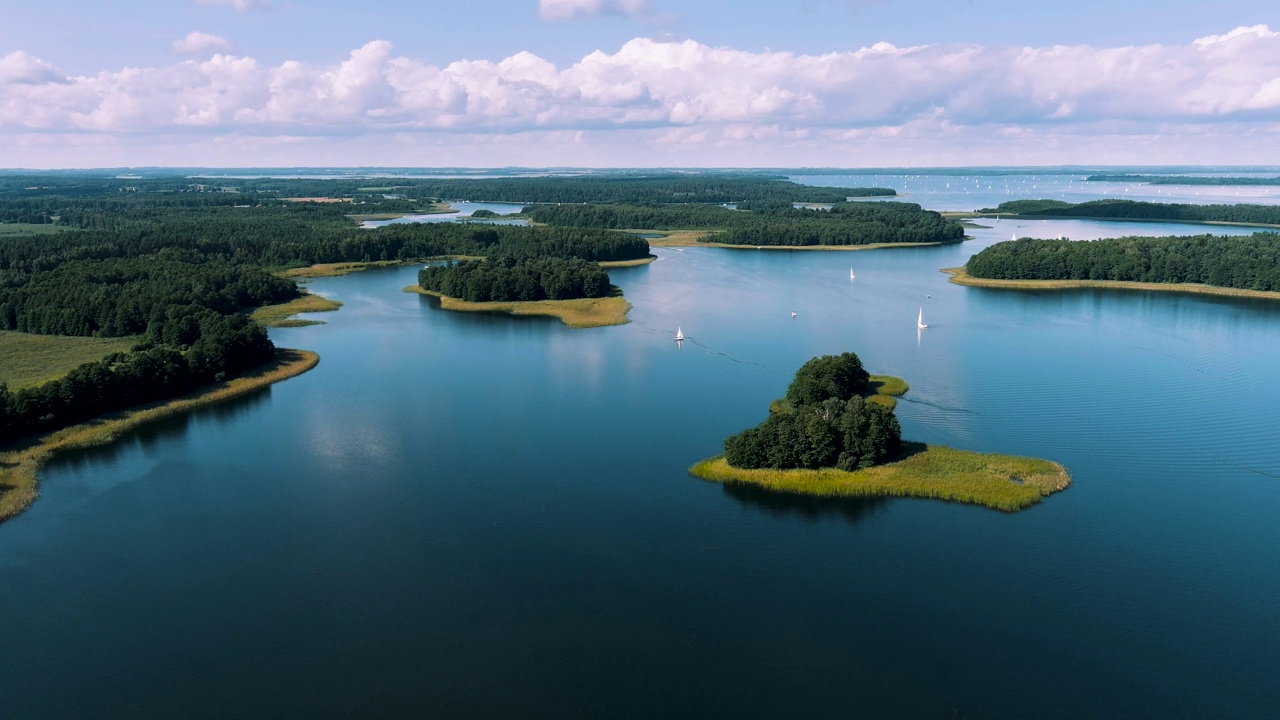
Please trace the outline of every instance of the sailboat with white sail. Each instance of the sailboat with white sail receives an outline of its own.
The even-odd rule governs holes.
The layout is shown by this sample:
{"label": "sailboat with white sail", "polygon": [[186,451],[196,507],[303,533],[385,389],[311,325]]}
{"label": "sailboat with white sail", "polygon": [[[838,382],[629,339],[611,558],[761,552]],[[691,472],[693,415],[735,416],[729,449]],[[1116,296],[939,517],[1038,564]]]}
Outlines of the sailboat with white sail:
{"label": "sailboat with white sail", "polygon": [[854,269],[851,266],[850,269],[849,276],[851,280],[855,279]]}
{"label": "sailboat with white sail", "polygon": [[681,342],[685,339],[682,332],[682,328],[678,327],[677,332],[675,336],[675,340],[677,343]]}
{"label": "sailboat with white sail", "polygon": [[928,325],[923,322],[923,310],[921,306],[919,314],[917,325],[919,329],[923,329],[928,328]]}

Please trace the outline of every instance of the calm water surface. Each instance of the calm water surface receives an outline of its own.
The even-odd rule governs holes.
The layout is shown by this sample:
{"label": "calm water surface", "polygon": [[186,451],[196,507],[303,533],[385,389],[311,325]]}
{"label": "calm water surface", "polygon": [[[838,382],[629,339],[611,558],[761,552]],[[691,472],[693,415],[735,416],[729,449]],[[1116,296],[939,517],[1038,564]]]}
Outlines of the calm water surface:
{"label": "calm water surface", "polygon": [[[1205,204],[1225,203],[1280,204],[1280,186],[1242,186],[1153,185],[1127,182],[1086,182],[1088,174],[1074,174],[944,175],[898,173],[880,174],[790,176],[790,180],[802,184],[832,187],[883,187],[896,189],[903,200],[920,204],[928,209],[943,211],[965,211],[995,207],[1004,202],[1027,199],[1052,199],[1076,203],[1104,199],[1125,199],[1142,201]],[[1234,177],[1263,175],[1274,178],[1275,173],[1239,173],[1226,173]]]}
{"label": "calm water surface", "polygon": [[[370,271],[312,284],[346,304],[322,326],[274,331],[279,345],[317,349],[323,358],[316,370],[247,398],[148,428],[111,447],[64,457],[45,473],[40,502],[0,530],[0,717],[971,717],[1280,717],[1280,372],[1280,306],[1156,293],[994,291],[950,285],[939,272],[1010,232],[1004,222],[962,246],[849,253],[660,248],[655,264],[611,271],[635,306],[629,326],[573,331],[551,321],[448,313],[400,289],[414,280],[415,267]],[[816,354],[856,350],[872,371],[903,375],[913,386],[898,412],[909,439],[1058,459],[1076,476],[1072,488],[1019,515],[923,500],[821,502],[722,487],[688,477],[686,466],[718,451],[724,436],[760,421],[799,365]],[[1084,227],[1047,222],[1019,234],[1085,237]],[[690,339],[678,350],[671,339],[678,325]],[[914,327],[919,307],[931,328]]]}
{"label": "calm water surface", "polygon": [[499,218],[470,220],[471,216],[478,210],[489,210],[501,215],[507,215],[519,213],[525,205],[512,203],[455,201],[448,204],[457,212],[414,215],[408,215],[388,220],[369,220],[361,223],[361,227],[372,228],[394,224],[465,221],[472,222],[481,222],[489,224],[529,225],[527,221],[522,219],[503,219]]}

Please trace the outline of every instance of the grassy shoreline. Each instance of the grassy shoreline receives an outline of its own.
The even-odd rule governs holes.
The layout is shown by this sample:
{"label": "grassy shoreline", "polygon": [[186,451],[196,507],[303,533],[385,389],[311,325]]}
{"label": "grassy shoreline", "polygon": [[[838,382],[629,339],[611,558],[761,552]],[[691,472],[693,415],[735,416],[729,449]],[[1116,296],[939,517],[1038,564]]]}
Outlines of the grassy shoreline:
{"label": "grassy shoreline", "polygon": [[267,327],[298,327],[311,325],[324,324],[325,321],[297,318],[296,314],[336,311],[342,306],[341,302],[310,293],[306,293],[301,296],[285,303],[260,307],[252,312],[251,317],[260,324]]}
{"label": "grassy shoreline", "polygon": [[646,257],[632,260],[612,261],[599,261],[598,266],[605,268],[610,268],[631,267],[649,264],[658,259],[656,255],[651,254]]}
{"label": "grassy shoreline", "polygon": [[1042,459],[965,451],[946,447],[904,442],[903,457],[895,462],[852,472],[829,468],[817,470],[793,470],[741,469],[732,467],[720,456],[700,461],[689,469],[691,475],[711,482],[748,484],[779,492],[820,497],[908,497],[936,499],[976,505],[1006,512],[1015,512],[1039,503],[1044,497],[1069,487],[1072,478],[1061,464]]}
{"label": "grassy shoreline", "polygon": [[1118,222],[1147,223],[1160,223],[1217,226],[1241,227],[1250,228],[1280,228],[1280,224],[1252,223],[1228,221],[1193,220],[1150,218],[1120,218],[1089,216],[1063,215],[1042,215],[1036,214],[1026,215],[1003,213],[988,213],[968,212],[966,213],[943,213],[944,216],[978,218],[990,218],[1036,220],[1084,220]]}
{"label": "grassy shoreline", "polygon": [[[891,410],[896,409],[897,398],[909,392],[909,384],[904,380],[893,375],[869,375],[868,384],[870,392],[864,395],[867,401],[876,403],[886,407]],[[769,409],[770,414],[782,412],[790,412],[792,408],[790,402],[785,398],[780,398],[770,402]]]}
{"label": "grassy shoreline", "polygon": [[450,297],[437,292],[427,291],[416,285],[404,287],[404,292],[410,292],[438,299],[441,309],[455,311],[555,317],[571,328],[584,328],[601,327],[625,324],[630,322],[627,314],[632,306],[615,287],[616,294],[602,298],[585,298],[566,300],[549,300],[518,302],[470,302]]}
{"label": "grassy shoreline", "polygon": [[127,432],[147,423],[240,396],[308,371],[318,364],[320,358],[315,352],[280,348],[272,362],[229,381],[212,385],[182,397],[114,412],[87,422],[23,441],[0,450],[0,521],[16,516],[38,498],[38,471],[59,452],[108,444]]}
{"label": "grassy shoreline", "polygon": [[951,282],[959,285],[1001,289],[1046,290],[1093,289],[1111,289],[1182,293],[1275,300],[1280,300],[1280,292],[1250,290],[1189,283],[1155,283],[1120,281],[1076,280],[1012,280],[977,278],[970,275],[962,268],[943,268],[941,272],[949,273]]}

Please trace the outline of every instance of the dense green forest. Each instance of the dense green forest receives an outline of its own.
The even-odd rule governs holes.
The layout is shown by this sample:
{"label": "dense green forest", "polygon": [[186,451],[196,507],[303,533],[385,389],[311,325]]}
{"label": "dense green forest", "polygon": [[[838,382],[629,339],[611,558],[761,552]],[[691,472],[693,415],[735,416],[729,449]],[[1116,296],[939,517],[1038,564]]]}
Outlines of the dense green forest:
{"label": "dense green forest", "polygon": [[1107,218],[1119,219],[1209,222],[1230,222],[1252,224],[1280,224],[1280,206],[1271,206],[1248,204],[1223,204],[1205,205],[1149,202],[1126,200],[1101,200],[1075,204],[1054,200],[1020,200],[1002,203],[998,207],[979,210],[980,213],[996,213],[1029,216]]}
{"label": "dense green forest", "polygon": [[1141,183],[1153,185],[1231,186],[1269,186],[1280,185],[1280,177],[1218,177],[1121,174],[1117,175],[1092,175],[1086,178],[1090,182],[1122,182]]}
{"label": "dense green forest", "polygon": [[[845,201],[849,197],[893,197],[897,192],[884,188],[833,188],[802,185],[775,177],[716,173],[638,174],[460,179],[390,178],[367,179],[221,178],[101,178],[55,175],[27,175],[0,177],[0,198],[24,201],[53,200],[60,198],[101,199],[118,198],[168,198],[182,203],[193,197],[205,203],[240,205],[280,199],[315,197],[348,198],[362,211],[411,211],[417,203],[438,199],[530,203],[715,203],[760,201],[829,203]],[[57,206],[43,205],[46,214],[57,214]]]}
{"label": "dense green forest", "polygon": [[589,297],[604,297],[611,289],[608,274],[598,264],[575,258],[518,258],[507,254],[480,260],[454,262],[426,267],[419,271],[418,278],[420,288],[471,302],[561,300]]}
{"label": "dense green forest", "polygon": [[866,401],[869,377],[856,353],[814,358],[801,367],[787,391],[789,409],[773,414],[762,424],[725,439],[725,460],[733,467],[782,469],[834,467],[849,471],[881,464],[892,457],[899,447],[901,439],[900,425],[892,410],[876,403]]}
{"label": "dense green forest", "polygon": [[730,244],[751,245],[860,245],[881,243],[960,242],[963,238],[963,228],[935,212],[923,210],[919,205],[899,202],[840,202],[827,209],[794,208],[790,202],[757,201],[740,204],[737,210],[711,205],[545,205],[526,208],[525,213],[537,221],[551,225],[591,228],[619,228],[665,230],[694,229],[719,231],[705,240]]}
{"label": "dense green forest", "polygon": [[966,265],[967,273],[978,278],[1033,280],[1096,280],[1162,283],[1199,283],[1223,287],[1265,291],[1280,291],[1280,233],[1258,233],[1247,237],[1196,236],[1190,237],[1130,237],[1090,241],[1024,239],[999,243],[985,249],[972,257]]}
{"label": "dense green forest", "polygon": [[52,225],[74,231],[49,234],[6,234],[0,245],[0,330],[99,337],[142,335],[143,340],[134,350],[82,366],[62,379],[12,393],[0,383],[0,443],[33,432],[55,429],[116,409],[184,394],[203,384],[234,376],[272,359],[275,351],[265,331],[243,314],[253,308],[298,297],[297,284],[273,274],[275,270],[318,263],[405,260],[450,255],[501,257],[468,281],[488,280],[493,267],[508,270],[518,294],[525,293],[525,274],[535,277],[538,297],[599,296],[610,289],[607,273],[594,262],[646,258],[650,248],[644,239],[615,231],[588,228],[496,226],[458,223],[398,224],[370,230],[358,227],[348,215],[354,205],[286,202],[266,195],[191,188],[187,179],[156,180],[145,190],[140,181],[61,177],[47,183],[42,176],[0,177],[0,220]]}

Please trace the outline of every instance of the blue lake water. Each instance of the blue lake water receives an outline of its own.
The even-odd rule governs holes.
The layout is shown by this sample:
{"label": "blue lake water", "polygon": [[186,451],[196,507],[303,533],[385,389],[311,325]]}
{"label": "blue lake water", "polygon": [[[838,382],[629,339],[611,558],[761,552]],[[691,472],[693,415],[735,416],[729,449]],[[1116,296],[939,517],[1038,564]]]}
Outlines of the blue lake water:
{"label": "blue lake water", "polygon": [[[553,321],[445,312],[403,289],[417,268],[377,270],[314,281],[311,288],[346,303],[321,326],[272,331],[278,345],[318,350],[317,369],[252,396],[148,427],[110,447],[64,456],[45,472],[40,501],[0,530],[0,717],[667,717],[1272,718],[1280,716],[1280,372],[1280,305],[1261,301],[1111,291],[1015,292],[953,286],[938,272],[1013,231],[1007,219],[961,246],[858,252],[656,249],[656,263],[610,271],[634,306],[628,326],[574,331]],[[799,365],[814,355],[856,350],[870,370],[904,376],[913,387],[897,410],[907,438],[963,448],[1040,456],[1063,462],[1076,478],[1072,488],[1019,515],[925,500],[818,501],[706,484],[685,474],[690,463],[718,452],[723,437],[760,421]],[[1039,221],[1019,235],[1081,238],[1113,230],[1080,221]],[[1203,233],[1203,226],[1159,225],[1159,233]],[[690,339],[678,349],[671,339],[678,325]],[[921,307],[930,329],[914,327]]]}
{"label": "blue lake water", "polygon": [[464,221],[491,224],[528,225],[528,222],[522,219],[502,219],[498,218],[482,219],[471,219],[472,214],[480,210],[488,210],[501,215],[517,214],[524,208],[523,204],[488,202],[455,201],[449,203],[450,207],[457,212],[409,215],[387,220],[369,220],[361,223],[361,227],[372,228],[394,224]]}
{"label": "blue lake water", "polygon": [[[953,175],[914,174],[802,175],[790,176],[790,180],[802,184],[831,187],[882,187],[896,189],[903,200],[919,204],[928,209],[943,211],[966,211],[995,207],[1004,202],[1023,199],[1052,199],[1076,203],[1104,199],[1124,199],[1144,201],[1204,204],[1225,203],[1280,204],[1280,186],[1251,186],[1239,187],[1221,186],[1155,185],[1127,182],[1086,182],[1087,174],[1048,173],[1040,175],[1017,174],[1003,175],[966,175],[959,172]],[[1251,173],[1228,173],[1233,176],[1247,176]]]}

